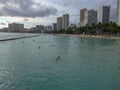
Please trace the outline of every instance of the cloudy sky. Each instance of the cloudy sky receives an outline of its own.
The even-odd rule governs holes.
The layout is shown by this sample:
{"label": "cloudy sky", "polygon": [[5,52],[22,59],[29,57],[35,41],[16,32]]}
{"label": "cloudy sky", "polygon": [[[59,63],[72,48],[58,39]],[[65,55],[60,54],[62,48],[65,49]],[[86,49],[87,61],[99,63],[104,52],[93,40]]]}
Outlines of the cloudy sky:
{"label": "cloudy sky", "polygon": [[93,8],[97,10],[97,8],[101,5],[111,5],[111,20],[115,21],[116,15],[116,0],[0,0],[0,28],[7,27],[8,25],[8,23],[16,22],[20,23],[24,23],[27,28],[37,25],[37,24],[50,25],[55,22],[57,17],[63,15],[61,14],[69,13],[70,15],[70,22],[72,23],[76,23],[76,25],[79,21],[79,15],[80,9],[84,8],[93,9]]}

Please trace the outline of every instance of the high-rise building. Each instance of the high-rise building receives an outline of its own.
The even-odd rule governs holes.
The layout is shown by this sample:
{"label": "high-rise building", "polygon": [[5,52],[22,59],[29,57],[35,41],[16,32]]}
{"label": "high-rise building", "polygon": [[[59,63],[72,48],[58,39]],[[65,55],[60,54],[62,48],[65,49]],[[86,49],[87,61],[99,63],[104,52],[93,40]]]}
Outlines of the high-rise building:
{"label": "high-rise building", "polygon": [[57,23],[53,23],[53,31],[57,31]]}
{"label": "high-rise building", "polygon": [[64,14],[62,18],[62,29],[68,30],[67,29],[69,26],[69,14]]}
{"label": "high-rise building", "polygon": [[0,32],[8,32],[8,28],[2,28],[1,30],[0,28]]}
{"label": "high-rise building", "polygon": [[58,17],[57,20],[57,31],[60,31],[62,28],[62,17]]}
{"label": "high-rise building", "polygon": [[23,32],[24,30],[24,24],[15,23],[10,23],[12,24],[9,24],[8,28],[9,26],[8,31],[9,32]]}
{"label": "high-rise building", "polygon": [[84,17],[83,26],[86,26],[88,23],[88,10],[85,10],[84,13]]}
{"label": "high-rise building", "polygon": [[110,19],[110,6],[103,6],[99,7],[97,19],[98,24],[99,22],[104,23],[109,23]]}
{"label": "high-rise building", "polygon": [[120,27],[120,0],[117,0],[117,23]]}
{"label": "high-rise building", "polygon": [[89,10],[88,11],[88,19],[87,23],[88,25],[92,25],[93,23],[96,24],[97,22],[97,11],[93,9]]}
{"label": "high-rise building", "polygon": [[88,10],[85,8],[83,9],[81,9],[80,12],[80,26],[85,26],[85,21],[84,23],[85,19],[85,12]]}
{"label": "high-rise building", "polygon": [[68,30],[67,29],[69,26],[69,16],[70,18],[69,14],[65,14],[61,17],[58,17],[57,20],[57,31],[60,31],[62,29]]}
{"label": "high-rise building", "polygon": [[84,19],[81,26],[83,26],[87,25],[87,24],[91,26],[93,23],[97,23],[97,11],[93,9],[89,10],[86,9],[84,12]]}
{"label": "high-rise building", "polygon": [[45,32],[51,32],[52,30],[52,26],[46,26],[45,28]]}
{"label": "high-rise building", "polygon": [[44,31],[44,25],[36,25],[36,33],[42,33],[40,32]]}

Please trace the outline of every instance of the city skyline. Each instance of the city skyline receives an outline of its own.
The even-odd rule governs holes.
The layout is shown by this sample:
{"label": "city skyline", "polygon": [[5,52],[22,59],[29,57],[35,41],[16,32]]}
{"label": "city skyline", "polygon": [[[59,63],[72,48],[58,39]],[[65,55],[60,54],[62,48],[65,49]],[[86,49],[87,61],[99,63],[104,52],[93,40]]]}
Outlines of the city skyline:
{"label": "city skyline", "polygon": [[[73,23],[78,24],[79,22],[79,13],[80,9],[85,8],[91,9],[94,8],[98,7],[98,5],[103,5],[103,3],[106,5],[111,5],[112,7],[112,11],[111,20],[113,20],[114,21],[116,17],[116,5],[117,1],[113,0],[108,0],[106,1],[108,2],[104,3],[106,0],[94,0],[91,2],[88,0],[81,1],[79,0],[72,1],[72,0],[61,1],[59,0],[43,0],[45,1],[39,0],[33,0],[35,1],[29,0],[25,0],[27,1],[21,0],[4,0],[0,0],[0,12],[1,10],[0,19],[0,28],[5,27],[6,27],[8,23],[14,23],[12,22],[21,23],[25,24],[25,27],[31,27],[40,24],[47,25],[51,25],[51,24],[56,22],[56,18],[66,13],[69,13],[71,18],[70,17],[70,22]],[[29,8],[29,6],[32,6],[32,8]]]}

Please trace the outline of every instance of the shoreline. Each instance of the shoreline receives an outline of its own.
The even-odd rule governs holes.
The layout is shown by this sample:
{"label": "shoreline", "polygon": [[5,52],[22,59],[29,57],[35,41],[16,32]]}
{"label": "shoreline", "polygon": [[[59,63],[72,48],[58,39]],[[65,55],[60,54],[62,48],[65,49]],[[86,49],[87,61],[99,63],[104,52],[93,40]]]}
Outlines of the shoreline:
{"label": "shoreline", "polygon": [[111,39],[120,40],[120,37],[116,36],[117,37],[110,35],[89,35],[77,34],[59,34],[57,35],[64,36],[73,36],[86,38],[92,38],[105,39]]}

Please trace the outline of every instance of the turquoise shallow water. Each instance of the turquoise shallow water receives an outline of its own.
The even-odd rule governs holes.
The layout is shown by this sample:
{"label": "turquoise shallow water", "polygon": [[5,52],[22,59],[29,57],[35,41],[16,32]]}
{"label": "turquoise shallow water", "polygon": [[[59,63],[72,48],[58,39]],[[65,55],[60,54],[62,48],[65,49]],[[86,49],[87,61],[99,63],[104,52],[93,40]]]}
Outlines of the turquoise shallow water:
{"label": "turquoise shallow water", "polygon": [[[2,89],[9,90],[120,90],[120,41],[118,40],[95,39],[75,37],[62,36],[52,35],[40,35],[42,36],[36,37],[17,40],[12,41],[0,42],[0,90]],[[56,59],[59,55],[61,57],[59,61],[56,61]]]}

